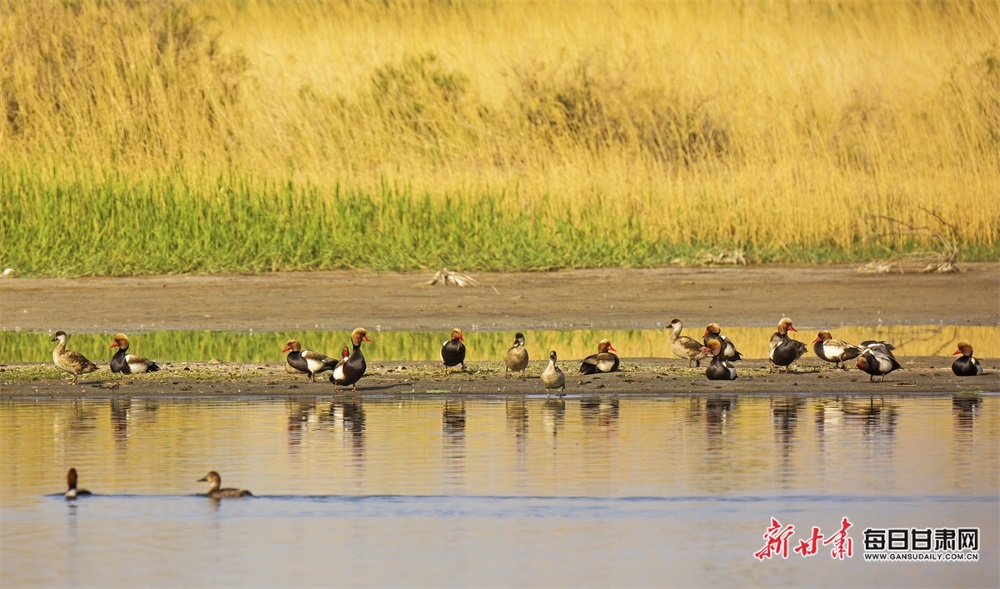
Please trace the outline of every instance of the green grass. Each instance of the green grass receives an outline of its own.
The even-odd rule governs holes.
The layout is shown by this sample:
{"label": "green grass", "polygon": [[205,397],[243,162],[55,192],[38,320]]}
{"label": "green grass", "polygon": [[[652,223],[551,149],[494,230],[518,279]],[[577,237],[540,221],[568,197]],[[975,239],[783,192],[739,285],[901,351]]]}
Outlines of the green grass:
{"label": "green grass", "polygon": [[[462,270],[541,270],[557,268],[654,267],[676,262],[697,263],[707,254],[734,247],[733,242],[686,239],[681,241],[651,229],[644,219],[605,215],[598,196],[591,206],[569,209],[543,197],[527,210],[510,204],[515,196],[501,192],[432,196],[415,194],[406,187],[383,184],[379,193],[294,184],[262,185],[249,181],[216,180],[210,195],[192,187],[181,177],[132,180],[119,177],[45,180],[40,174],[0,170],[0,234],[3,238],[0,264],[15,268],[21,276],[141,275],[167,273],[254,273],[271,271],[342,269],[407,270],[447,268]],[[750,262],[835,262],[867,260],[894,252],[926,250],[928,244],[896,237],[863,241],[859,238],[854,246],[845,249],[832,243],[809,247],[794,245],[745,246]],[[998,260],[997,246],[970,243],[964,248],[965,260]]]}

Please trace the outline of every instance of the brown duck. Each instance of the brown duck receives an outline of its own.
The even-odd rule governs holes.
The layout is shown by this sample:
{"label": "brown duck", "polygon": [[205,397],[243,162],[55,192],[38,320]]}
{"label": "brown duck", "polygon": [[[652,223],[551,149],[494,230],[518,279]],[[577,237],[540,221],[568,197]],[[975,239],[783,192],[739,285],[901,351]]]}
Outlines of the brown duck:
{"label": "brown duck", "polygon": [[56,367],[74,375],[70,384],[76,384],[79,375],[93,372],[97,370],[97,365],[90,361],[77,351],[66,350],[67,334],[61,330],[56,332],[51,341],[58,341],[59,343],[53,351],[53,361]]}

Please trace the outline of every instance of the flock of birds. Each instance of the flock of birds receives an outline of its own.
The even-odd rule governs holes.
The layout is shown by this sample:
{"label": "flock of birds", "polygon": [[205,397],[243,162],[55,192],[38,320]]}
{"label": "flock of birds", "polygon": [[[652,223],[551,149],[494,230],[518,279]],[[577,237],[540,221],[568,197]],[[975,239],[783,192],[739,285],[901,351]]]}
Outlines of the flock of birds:
{"label": "flock of birds", "polygon": [[[315,382],[315,374],[330,371],[329,379],[338,394],[341,387],[351,386],[352,393],[357,394],[357,383],[365,374],[367,366],[361,347],[363,342],[371,342],[364,328],[356,328],[351,335],[352,350],[344,345],[340,358],[335,358],[303,348],[297,339],[288,340],[281,353],[287,352],[285,370],[292,374],[308,374],[310,382]],[[720,325],[712,323],[707,326],[701,341],[682,335],[683,323],[675,318],[669,324],[669,345],[673,354],[688,361],[688,366],[700,367],[703,359],[712,358],[704,373],[709,380],[736,380],[737,372],[733,363],[742,359],[733,341],[721,333]],[[846,370],[845,361],[854,360],[857,368],[870,375],[870,383],[878,375],[883,382],[886,375],[902,367],[893,355],[894,346],[889,342],[870,340],[856,345],[835,339],[828,330],[821,330],[813,341],[813,350],[817,357]],[[789,337],[788,332],[797,332],[790,318],[781,319],[769,342],[769,357],[771,370],[789,369],[808,349],[805,343]],[[129,340],[125,334],[115,334],[111,348],[119,348],[110,361],[112,373],[135,374],[160,370],[157,364],[137,355],[128,354]],[[52,340],[59,342],[53,353],[54,365],[74,375],[71,382],[75,384],[79,375],[96,371],[98,366],[78,352],[66,349],[67,333],[58,330]],[[610,340],[604,339],[599,342],[597,353],[582,359],[579,374],[607,373],[619,371],[620,361]],[[460,366],[465,369],[466,345],[461,329],[455,328],[440,350],[440,357],[446,369]],[[519,372],[524,379],[529,359],[523,334],[518,332],[504,359],[507,376]],[[951,366],[957,376],[975,376],[983,373],[981,362],[974,357],[971,343],[962,340],[953,355],[960,355]],[[553,349],[549,354],[549,362],[539,377],[548,392],[557,391],[561,396],[565,389],[565,373],[557,365],[557,353]]]}
{"label": "flock of birds", "polygon": [[[247,490],[232,488],[221,488],[221,476],[215,471],[209,471],[207,474],[196,482],[208,482],[210,486],[205,495],[212,499],[233,498],[253,496],[251,492]],[[76,468],[69,468],[67,475],[67,481],[68,489],[64,494],[65,499],[70,500],[74,500],[81,496],[88,496],[94,494],[86,489],[78,488],[78,474]]]}

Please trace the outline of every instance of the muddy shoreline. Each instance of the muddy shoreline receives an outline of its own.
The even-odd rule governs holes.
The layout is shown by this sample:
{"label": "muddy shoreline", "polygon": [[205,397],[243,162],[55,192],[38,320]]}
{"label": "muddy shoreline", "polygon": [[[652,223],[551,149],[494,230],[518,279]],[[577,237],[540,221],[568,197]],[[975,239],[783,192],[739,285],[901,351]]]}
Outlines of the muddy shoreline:
{"label": "muddy shoreline", "polygon": [[[0,329],[82,333],[187,329],[247,331],[346,330],[359,326],[384,330],[447,331],[456,324],[484,330],[559,329],[625,329],[662,327],[676,316],[695,326],[715,321],[725,326],[771,326],[782,316],[792,316],[797,323],[829,326],[895,324],[997,325],[1000,321],[1000,264],[966,264],[958,275],[861,274],[852,267],[792,267],[619,269],[523,273],[476,273],[479,287],[429,286],[430,273],[315,272],[238,276],[167,276],[132,278],[24,279],[0,280]],[[961,379],[950,373],[951,357],[899,357],[904,369],[889,375],[884,383],[872,383],[859,369],[834,370],[808,352],[792,374],[769,374],[765,359],[737,363],[739,378],[731,382],[709,382],[700,371],[675,358],[623,358],[623,372],[608,375],[578,376],[573,362],[565,362],[568,395],[761,394],[827,393],[865,395],[1000,391],[1000,359],[982,359],[987,375]],[[72,385],[50,365],[0,365],[0,396],[105,397],[112,395],[234,395],[265,396],[334,395],[333,388],[325,379],[314,384],[285,373],[282,363],[208,364],[165,362],[161,373],[118,378],[105,367]],[[527,380],[505,378],[499,361],[470,363],[468,372],[445,374],[436,362],[371,362],[359,389],[363,396],[450,394],[465,395],[545,395],[537,376],[545,364],[533,361]]]}

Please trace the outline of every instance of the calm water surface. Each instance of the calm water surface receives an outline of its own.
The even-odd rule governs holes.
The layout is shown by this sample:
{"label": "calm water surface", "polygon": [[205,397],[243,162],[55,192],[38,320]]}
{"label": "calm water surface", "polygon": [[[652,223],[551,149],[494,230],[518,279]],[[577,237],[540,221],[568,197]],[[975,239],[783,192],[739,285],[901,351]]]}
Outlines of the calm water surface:
{"label": "calm water surface", "polygon": [[[868,586],[998,586],[1000,396],[984,395],[843,397],[835,395],[633,398],[568,396],[561,402],[544,398],[330,398],[254,399],[167,397],[38,400],[21,398],[0,400],[0,586],[302,585],[541,586],[787,585]],[[980,527],[978,563],[865,563],[864,528],[954,528]],[[815,526],[832,536],[847,516],[855,555],[843,561],[831,558],[828,546],[808,558],[790,552]],[[787,559],[756,560],[772,517],[795,528]],[[195,495],[207,487],[197,482],[209,469],[221,472],[224,485],[251,489],[257,497],[217,502]],[[61,497],[70,465],[80,470],[81,485],[98,494],[68,502]]]}

